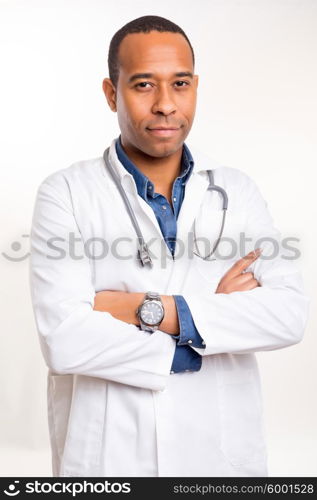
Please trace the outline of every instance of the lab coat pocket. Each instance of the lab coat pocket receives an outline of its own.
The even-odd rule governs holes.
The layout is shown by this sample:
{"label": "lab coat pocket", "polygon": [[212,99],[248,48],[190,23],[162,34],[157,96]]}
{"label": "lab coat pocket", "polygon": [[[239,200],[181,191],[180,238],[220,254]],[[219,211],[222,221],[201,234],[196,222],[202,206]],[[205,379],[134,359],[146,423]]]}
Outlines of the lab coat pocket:
{"label": "lab coat pocket", "polygon": [[95,476],[99,474],[101,452],[106,406],[107,382],[102,379],[79,375],[55,375],[48,373],[48,412],[50,424],[51,442],[53,457],[53,476]]}
{"label": "lab coat pocket", "polygon": [[[193,259],[190,274],[191,272],[191,282],[195,283],[190,286],[193,291],[195,286],[198,290],[206,289],[210,292],[215,292],[220,281],[224,273],[223,269],[224,267],[224,263],[218,260],[214,261],[208,261],[204,260],[197,256],[193,256]],[[188,277],[186,281],[189,281]]]}
{"label": "lab coat pocket", "polygon": [[48,376],[48,389],[47,393],[48,399],[48,417],[49,421],[50,437],[54,460],[53,463],[53,476],[58,476],[60,464],[63,454],[67,431],[72,398],[73,384],[73,375],[69,374],[65,375],[52,375],[49,371]]}
{"label": "lab coat pocket", "polygon": [[218,393],[221,427],[221,450],[230,463],[234,466],[240,466],[250,462],[254,462],[264,459],[266,452],[262,424],[262,407],[256,380],[254,379],[252,369],[245,369],[235,373],[223,372],[218,379]]}
{"label": "lab coat pocket", "polygon": [[100,472],[100,465],[105,418],[107,395],[107,382],[103,379],[80,375],[75,375],[73,384],[71,408],[69,417],[67,433],[63,456],[61,463],[60,472],[60,476],[97,476]]}

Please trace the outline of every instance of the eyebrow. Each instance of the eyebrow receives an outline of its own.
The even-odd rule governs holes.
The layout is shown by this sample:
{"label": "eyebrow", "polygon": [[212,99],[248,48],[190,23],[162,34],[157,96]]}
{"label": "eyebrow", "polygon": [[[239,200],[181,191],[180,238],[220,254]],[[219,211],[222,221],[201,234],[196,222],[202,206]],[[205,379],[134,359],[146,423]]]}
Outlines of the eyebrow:
{"label": "eyebrow", "polygon": [[[134,81],[134,80],[148,78],[153,78],[155,74],[151,73],[136,73],[129,78],[128,83],[130,83]],[[192,79],[193,78],[193,74],[191,72],[185,71],[187,72],[179,72],[174,74],[174,77],[188,77]]]}

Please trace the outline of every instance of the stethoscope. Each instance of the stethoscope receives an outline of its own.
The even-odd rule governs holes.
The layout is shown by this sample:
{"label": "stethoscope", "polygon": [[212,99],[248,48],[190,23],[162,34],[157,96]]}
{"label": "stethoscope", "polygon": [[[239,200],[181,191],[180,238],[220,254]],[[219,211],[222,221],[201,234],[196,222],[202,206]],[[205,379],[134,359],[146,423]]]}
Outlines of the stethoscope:
{"label": "stethoscope", "polygon": [[[138,240],[138,259],[143,267],[147,265],[151,268],[153,267],[153,263],[149,253],[149,251],[130,203],[117,173],[111,164],[109,157],[109,152],[110,148],[107,148],[104,152],[103,157],[106,165],[122,197],[128,212]],[[217,248],[220,242],[224,227],[226,213],[228,206],[228,197],[226,191],[221,187],[214,184],[213,171],[211,170],[207,170],[209,178],[209,184],[207,190],[212,191],[216,191],[220,193],[222,197],[222,209],[223,211],[221,228],[219,234],[219,236],[215,243],[211,252],[206,256],[202,256],[199,251],[197,246],[196,239],[195,222],[194,220],[193,233],[194,241],[196,252],[192,253],[204,260],[215,260],[210,258]]]}

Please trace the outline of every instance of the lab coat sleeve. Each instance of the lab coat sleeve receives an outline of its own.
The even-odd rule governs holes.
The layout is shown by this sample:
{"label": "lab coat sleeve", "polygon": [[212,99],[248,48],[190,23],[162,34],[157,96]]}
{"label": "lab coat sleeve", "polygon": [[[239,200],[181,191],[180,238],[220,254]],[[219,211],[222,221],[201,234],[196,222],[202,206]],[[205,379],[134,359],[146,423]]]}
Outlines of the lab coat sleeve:
{"label": "lab coat sleeve", "polygon": [[142,331],[139,327],[116,319],[110,313],[93,310],[95,293],[89,259],[72,209],[71,194],[66,176],[58,172],[46,178],[38,188],[33,215],[30,240],[31,248],[29,275],[32,303],[42,353],[49,369],[56,374],[78,374],[100,378],[151,390],[164,390],[170,371],[175,350],[175,342],[171,336],[159,330],[152,334]]}
{"label": "lab coat sleeve", "polygon": [[247,219],[245,235],[251,239],[246,252],[238,256],[230,266],[250,251],[258,247],[263,248],[262,255],[245,270],[251,271],[261,286],[247,291],[239,291],[228,294],[210,292],[203,290],[182,293],[188,304],[195,324],[206,345],[205,349],[190,347],[203,356],[221,353],[243,354],[258,351],[268,351],[283,348],[297,343],[302,340],[308,317],[310,298],[305,294],[301,273],[294,260],[281,257],[294,257],[294,252],[283,248],[280,233],[273,225],[273,220],[267,208],[267,203],[263,198],[256,184],[248,175],[241,172],[245,181],[240,195],[241,203],[245,200],[247,213]]}

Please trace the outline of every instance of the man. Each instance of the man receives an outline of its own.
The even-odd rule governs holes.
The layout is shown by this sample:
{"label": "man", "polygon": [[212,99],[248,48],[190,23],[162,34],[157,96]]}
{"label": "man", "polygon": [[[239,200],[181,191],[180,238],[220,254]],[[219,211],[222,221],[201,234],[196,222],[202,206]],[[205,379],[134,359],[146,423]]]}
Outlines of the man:
{"label": "man", "polygon": [[[117,113],[121,134],[111,144],[108,156],[76,163],[47,177],[39,188],[32,221],[30,279],[34,312],[43,354],[48,367],[48,410],[54,476],[266,476],[267,470],[260,383],[255,352],[277,349],[298,343],[302,339],[307,319],[309,299],[305,296],[300,273],[291,261],[272,254],[272,241],[279,242],[280,233],[274,228],[264,200],[254,182],[240,170],[216,165],[198,152],[193,156],[184,142],[191,128],[195,112],[198,78],[194,73],[194,52],[186,35],[176,24],[157,16],[144,16],[125,25],[112,38],[109,51],[109,77],[103,80],[103,89],[110,109]],[[215,252],[208,259],[205,248],[193,253],[188,237],[195,230],[197,240],[217,241],[223,207],[219,191],[207,191],[212,166],[215,184],[224,188],[229,199],[224,234],[234,245],[243,233],[250,253],[235,253],[223,258]],[[134,226],[118,184],[123,190],[151,252],[152,267],[142,265]],[[222,253],[229,241],[222,241]]]}

